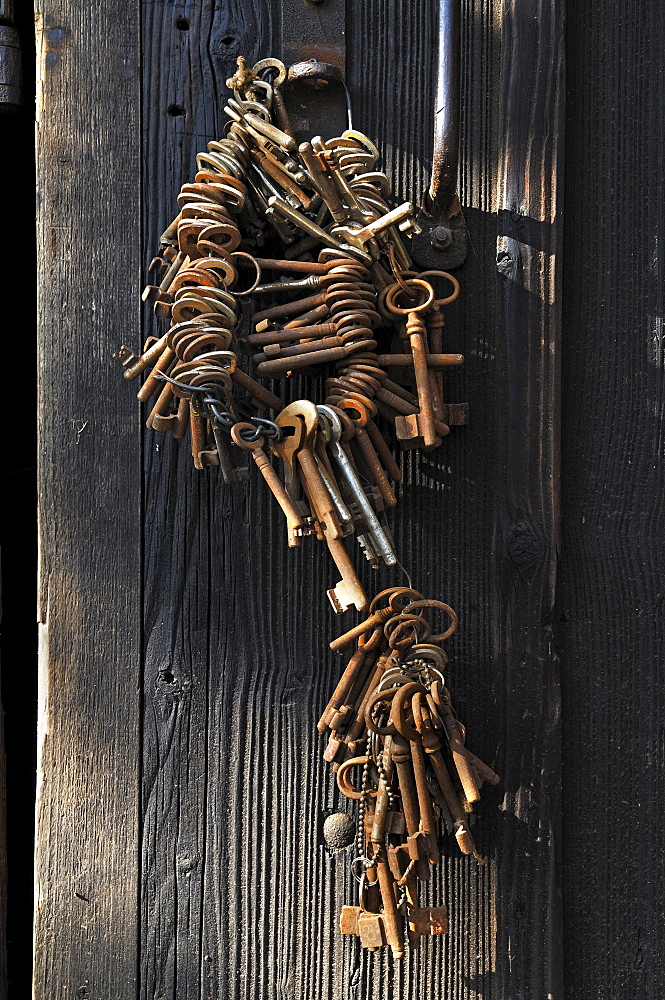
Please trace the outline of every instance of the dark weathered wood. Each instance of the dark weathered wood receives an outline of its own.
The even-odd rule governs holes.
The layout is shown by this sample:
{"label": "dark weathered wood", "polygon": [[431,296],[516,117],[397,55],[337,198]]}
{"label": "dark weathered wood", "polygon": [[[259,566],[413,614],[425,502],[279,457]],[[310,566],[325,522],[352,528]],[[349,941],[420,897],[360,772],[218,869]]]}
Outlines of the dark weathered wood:
{"label": "dark weathered wood", "polygon": [[[327,639],[341,630],[323,595],[335,572],[317,544],[287,552],[281,514],[256,475],[232,491],[215,472],[196,473],[185,446],[158,434],[144,433],[145,485],[141,885],[138,941],[135,785],[137,760],[138,492],[133,393],[106,359],[120,341],[137,345],[153,324],[147,312],[142,332],[137,321],[138,153],[143,161],[143,259],[149,261],[198,150],[222,131],[223,84],[240,52],[251,58],[267,55],[282,36],[278,5],[150,3],[142,8],[143,129],[137,129],[135,5],[106,7],[102,17],[48,8],[43,58],[41,183],[42,343],[42,407],[63,417],[44,422],[42,475],[45,626],[41,767],[37,995],[76,989],[118,997],[132,996],[139,943],[141,998],[367,998],[560,996],[552,969],[559,957],[553,889],[554,836],[557,826],[557,679],[548,645],[556,528],[558,218],[552,185],[558,161],[560,18],[558,7],[539,6],[539,21],[485,0],[466,5],[463,28],[463,162],[460,187],[473,249],[462,274],[463,296],[446,314],[446,349],[466,354],[465,369],[447,376],[448,398],[471,403],[471,425],[453,432],[436,454],[407,456],[399,506],[390,519],[414,585],[458,608],[462,625],[451,646],[450,686],[474,748],[506,775],[503,789],[487,791],[474,832],[488,863],[483,869],[451,853],[425,897],[451,906],[449,939],[430,941],[396,969],[387,955],[368,955],[338,933],[340,902],[353,898],[349,851],[331,856],[322,842],[323,818],[340,803],[314,724],[342,665],[327,649]],[[418,199],[424,187],[432,123],[433,3],[376,0],[348,7],[347,71],[356,125],[378,139],[398,194]],[[498,319],[496,277],[497,190],[503,228],[506,208],[517,231],[501,229]],[[397,571],[363,572],[371,591],[403,578]],[[323,389],[320,381],[286,385],[286,397]],[[105,278],[87,287],[78,260]],[[66,256],[75,232],[77,258]]]}
{"label": "dark weathered wood", "polygon": [[[145,503],[148,512],[145,537],[145,689],[143,790],[141,996],[147,998],[199,998],[212,964],[227,977],[242,976],[247,952],[220,951],[219,935],[230,935],[234,949],[241,939],[231,898],[240,880],[233,872],[222,889],[213,888],[222,858],[238,843],[237,831],[226,828],[229,812],[240,812],[238,789],[219,782],[214,759],[221,735],[210,720],[210,686],[217,686],[222,670],[232,683],[243,679],[229,639],[235,629],[246,627],[256,609],[252,597],[253,581],[246,575],[242,557],[249,544],[246,524],[238,523],[246,491],[242,486],[233,492],[222,484],[215,469],[206,474],[194,471],[187,444],[174,442],[170,435],[145,433]],[[255,60],[271,52],[274,38],[271,17],[259,4],[183,4],[174,2],[143,7],[143,79],[144,259],[147,264],[158,246],[160,233],[172,218],[180,185],[196,171],[195,155],[222,132],[227,77],[233,73],[238,53]],[[216,591],[236,591],[245,602],[244,613],[226,611],[222,638],[211,625]],[[241,554],[232,568],[227,560],[232,533],[237,534]],[[229,720],[223,738],[237,740],[236,728]],[[148,312],[146,334],[155,321]]]}
{"label": "dark weathered wood", "polygon": [[560,891],[557,875],[560,834],[561,731],[559,665],[551,643],[559,529],[560,368],[563,208],[564,40],[563,2],[544,0],[535,4],[504,3],[501,31],[502,51],[500,120],[502,140],[499,154],[497,266],[499,281],[497,353],[501,359],[497,374],[500,389],[496,440],[501,460],[501,529],[495,545],[500,559],[499,643],[496,664],[501,680],[500,711],[504,728],[503,835],[500,850],[500,893],[497,907],[500,996],[561,998],[562,970]]}
{"label": "dark weathered wood", "polygon": [[566,158],[566,243],[564,355],[563,539],[556,635],[564,673],[564,885],[566,997],[577,1000],[662,997],[665,980],[663,803],[665,799],[663,746],[665,526],[663,516],[664,397],[663,344],[665,216],[663,210],[662,164],[665,158],[663,49],[665,45],[665,6],[655,1],[633,6],[583,1],[569,6],[569,123]]}
{"label": "dark weathered wood", "polygon": [[[475,832],[489,863],[482,870],[454,856],[434,881],[431,897],[452,907],[449,940],[429,942],[398,971],[387,956],[363,954],[337,931],[338,907],[355,892],[348,870],[350,852],[329,856],[320,833],[326,813],[341,806],[313,724],[341,667],[325,643],[339,629],[322,592],[334,572],[313,544],[287,553],[280,511],[253,474],[247,487],[225,488],[216,473],[196,474],[183,447],[152,433],[146,436],[146,643],[142,997],[339,997],[493,996],[544,995],[556,946],[546,939],[551,918],[552,841],[538,847],[528,796],[539,797],[538,817],[548,831],[557,828],[556,728],[549,717],[557,683],[542,687],[552,668],[543,623],[551,605],[557,398],[538,394],[555,384],[558,307],[540,299],[540,280],[557,289],[558,258],[530,261],[516,277],[517,298],[502,290],[502,316],[496,326],[496,217],[493,213],[499,159],[498,8],[480,0],[465,11],[462,197],[474,247],[462,276],[463,299],[447,312],[446,349],[465,352],[465,369],[448,377],[449,399],[471,401],[470,427],[454,432],[436,455],[408,455],[399,507],[390,519],[415,585],[456,605],[463,623],[452,645],[451,685],[475,747],[501,770],[501,711],[508,711],[508,780],[501,812],[501,790],[488,791]],[[195,153],[221,130],[223,83],[239,53],[258,58],[279,42],[276,6],[227,4],[217,10],[172,4],[145,7],[143,28],[145,77],[144,130],[146,260],[150,258],[181,183],[193,170]],[[425,183],[432,125],[433,4],[380,0],[348,7],[347,70],[356,124],[378,140],[399,195],[419,198]],[[514,157],[502,175],[504,200],[524,171],[522,140],[535,112],[557,121],[562,108],[549,89],[559,70],[539,75],[527,58],[534,103],[509,81],[513,63],[504,62],[505,110],[514,134]],[[514,212],[552,223],[555,205],[538,201],[557,164],[557,129],[545,136],[539,127],[531,197],[516,195]],[[513,361],[511,413],[528,404],[520,429],[511,428],[512,453],[501,429],[508,404],[498,386],[508,345],[514,358],[523,342],[545,332],[549,349]],[[542,10],[541,60],[560,59],[561,37]],[[543,552],[530,561],[521,506],[542,540]],[[535,40],[507,10],[504,29],[532,51]],[[538,930],[514,934],[521,897]],[[525,702],[546,721],[545,734],[521,722]],[[497,905],[498,839],[506,828],[501,859],[506,901]],[[513,563],[492,551],[504,524]],[[522,659],[528,662],[517,701],[508,698]],[[367,582],[376,591],[400,576],[382,571]],[[500,479],[507,459],[516,462],[510,482]],[[519,316],[523,295],[533,300],[526,320]],[[550,224],[545,250],[559,249]],[[298,383],[284,388],[291,399],[301,391]],[[538,853],[525,867],[524,851]]]}
{"label": "dark weathered wood", "polygon": [[6,793],[6,766],[4,732],[4,709],[0,702],[0,1000],[6,1000],[7,994],[7,837]]}
{"label": "dark weathered wood", "polygon": [[140,733],[140,451],[133,394],[121,392],[112,350],[137,328],[139,284],[138,82],[139,66],[137,10],[135,3],[113,0],[103,6],[44,0],[37,12],[39,85],[37,90],[39,314],[40,500],[40,629],[41,633],[35,995],[39,1000],[61,996],[126,1000],[136,995]]}

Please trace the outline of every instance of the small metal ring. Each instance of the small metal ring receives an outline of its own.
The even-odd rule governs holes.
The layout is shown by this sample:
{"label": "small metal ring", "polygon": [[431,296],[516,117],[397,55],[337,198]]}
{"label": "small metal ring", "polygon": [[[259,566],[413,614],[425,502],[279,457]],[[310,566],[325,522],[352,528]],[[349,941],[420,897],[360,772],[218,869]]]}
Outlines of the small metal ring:
{"label": "small metal ring", "polygon": [[412,608],[437,608],[442,610],[449,616],[451,623],[448,629],[440,634],[427,636],[431,643],[436,643],[441,642],[449,638],[456,630],[458,623],[458,617],[455,611],[448,605],[443,602],[431,599],[427,600],[424,599],[413,602],[404,609],[404,614],[409,614]]}
{"label": "small metal ring", "polygon": [[263,434],[267,437],[278,442],[283,439],[283,432],[281,427],[269,419],[256,416],[251,418],[251,422],[257,425],[261,429]]}
{"label": "small metal ring", "polygon": [[242,291],[239,291],[234,288],[233,293],[236,297],[245,297],[251,295],[260,284],[262,276],[262,270],[256,259],[249,253],[242,251],[235,251],[230,254],[232,258],[240,257],[245,258],[251,261],[256,270],[256,279],[250,288]]}
{"label": "small metal ring", "polygon": [[252,73],[259,77],[262,72],[269,70],[277,70],[277,75],[271,84],[273,89],[277,89],[285,82],[287,75],[287,69],[283,62],[273,57],[268,57],[256,62],[252,68]]}
{"label": "small metal ring", "polygon": [[237,421],[230,429],[230,433],[233,443],[244,450],[253,450],[255,446],[260,449],[264,442],[263,438],[259,429],[255,428],[253,424],[247,422]]}
{"label": "small metal ring", "polygon": [[460,293],[460,284],[456,277],[448,272],[437,270],[428,270],[419,274],[420,278],[439,277],[445,277],[453,284],[453,292],[447,297],[439,299],[435,299],[433,305],[439,307],[448,304],[457,299]]}
{"label": "small metal ring", "polygon": [[360,884],[364,878],[364,874],[359,878],[355,871],[355,866],[359,863],[364,864],[365,871],[369,868],[373,866],[373,862],[367,857],[359,855],[350,862],[350,868],[353,876]]}
{"label": "small metal ring", "polygon": [[395,283],[386,290],[385,299],[385,307],[387,311],[395,315],[402,316],[407,316],[411,313],[425,312],[431,308],[434,300],[434,290],[430,283],[419,278],[407,279],[406,284],[410,287],[415,287],[425,293],[425,298],[421,304],[407,308],[403,308],[395,304],[395,299],[403,290],[400,284]]}

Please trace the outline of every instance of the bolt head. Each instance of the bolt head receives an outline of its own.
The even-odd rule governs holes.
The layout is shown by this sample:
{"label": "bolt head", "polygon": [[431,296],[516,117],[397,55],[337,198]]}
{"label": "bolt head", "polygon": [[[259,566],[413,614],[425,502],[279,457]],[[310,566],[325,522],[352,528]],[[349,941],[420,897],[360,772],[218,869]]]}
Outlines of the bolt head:
{"label": "bolt head", "polygon": [[432,247],[443,250],[446,249],[452,245],[453,239],[451,230],[446,226],[438,226],[433,228],[430,235],[430,240]]}

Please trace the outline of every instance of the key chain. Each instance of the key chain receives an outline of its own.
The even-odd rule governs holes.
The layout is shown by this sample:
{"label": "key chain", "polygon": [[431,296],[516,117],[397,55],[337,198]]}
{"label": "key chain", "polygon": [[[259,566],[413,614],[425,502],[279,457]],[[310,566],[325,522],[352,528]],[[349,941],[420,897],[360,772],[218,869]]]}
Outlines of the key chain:
{"label": "key chain", "polygon": [[[330,734],[324,757],[333,767],[341,796],[359,803],[353,869],[359,881],[359,903],[343,907],[340,928],[370,950],[388,946],[397,960],[423,936],[443,933],[449,928],[446,907],[419,907],[419,887],[440,860],[439,828],[452,834],[460,851],[480,861],[468,822],[484,782],[496,784],[500,778],[466,747],[466,731],[454,710],[446,680],[448,657],[442,646],[457,628],[457,615],[447,603],[427,598],[411,587],[393,586],[368,599],[344,539],[355,539],[372,568],[402,566],[382,514],[396,504],[401,472],[378,419],[403,449],[437,449],[453,425],[466,423],[466,405],[445,403],[443,377],[447,367],[463,364],[463,356],[443,351],[444,308],[459,296],[458,280],[445,271],[414,272],[405,240],[420,232],[411,202],[392,206],[390,179],[378,169],[379,151],[368,137],[351,127],[337,138],[296,143],[280,88],[288,73],[279,59],[264,59],[250,68],[240,57],[225,110],[229,120],[225,135],[197,156],[197,174],[179,192],[177,214],[165,231],[143,297],[169,328],[136,353],[123,345],[115,355],[129,381],[146,374],[137,399],[151,403],[147,427],[188,439],[196,469],[218,466],[225,484],[247,479],[249,454],[285,516],[288,547],[299,548],[307,537],[323,541],[341,579],[326,591],[336,614],[353,607],[369,617],[329,644],[335,652],[356,645],[317,726]],[[285,401],[263,383],[325,371],[325,398]],[[245,333],[240,321],[242,302],[251,303],[251,333]],[[443,615],[444,626],[434,634],[429,620]]]}

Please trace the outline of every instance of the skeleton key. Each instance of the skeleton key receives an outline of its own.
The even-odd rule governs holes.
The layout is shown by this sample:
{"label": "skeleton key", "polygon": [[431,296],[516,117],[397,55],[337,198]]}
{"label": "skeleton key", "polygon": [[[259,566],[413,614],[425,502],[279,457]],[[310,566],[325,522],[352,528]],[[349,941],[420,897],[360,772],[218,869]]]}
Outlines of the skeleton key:
{"label": "skeleton key", "polygon": [[375,482],[379,488],[384,501],[389,506],[394,506],[397,502],[396,498],[381,462],[365,428],[372,415],[367,400],[348,392],[345,398],[339,399],[336,404],[336,408],[344,411],[351,419],[355,427],[355,440]]}
{"label": "skeleton key", "polygon": [[367,524],[373,540],[379,553],[387,566],[393,565],[398,561],[393,548],[378,520],[359,479],[340,443],[343,429],[339,416],[333,408],[325,405],[318,405],[317,410],[329,428],[330,439],[328,447],[338,465],[351,494],[358,505]]}
{"label": "skeleton key", "polygon": [[320,474],[334,502],[344,537],[354,532],[354,524],[352,516],[343,498],[327,454],[327,447],[331,440],[331,431],[330,426],[324,418],[323,420],[319,412],[318,428],[315,438],[315,447],[314,454]]}
{"label": "skeleton key", "polygon": [[373,653],[377,651],[383,637],[382,627],[376,629],[363,645],[360,645],[356,651],[351,657],[340,679],[318,724],[319,731],[324,732],[349,695],[359,677],[363,674],[366,662]]}
{"label": "skeleton key", "polygon": [[295,454],[301,472],[303,485],[309,499],[312,512],[322,526],[327,539],[339,539],[343,535],[335,511],[335,505],[320,475],[314,455],[314,440],[318,425],[318,415],[315,404],[305,400],[299,400],[286,407],[278,416],[276,422],[281,428],[291,428],[293,432],[290,436],[285,435],[284,440],[275,446],[277,450]]}
{"label": "skeleton key", "polygon": [[240,448],[250,451],[255,462],[286,517],[288,547],[299,547],[303,526],[303,521],[275,472],[263,449],[265,440],[263,436],[249,440],[242,437],[243,433],[255,433],[256,429],[253,424],[238,422],[231,429],[231,436],[234,443]]}
{"label": "skeleton key", "polygon": [[429,310],[434,300],[434,290],[428,282],[421,279],[407,279],[405,283],[408,289],[420,294],[421,302],[404,308],[397,304],[397,297],[404,292],[402,285],[396,284],[386,291],[385,307],[388,312],[398,317],[407,316],[406,331],[413,357],[413,364],[418,396],[419,412],[416,418],[417,428],[422,439],[424,448],[429,449],[438,445],[441,441],[436,432],[435,419],[428,367],[427,363],[428,349],[425,326],[420,314]]}
{"label": "skeleton key", "polygon": [[[273,441],[271,445],[273,452],[281,458],[284,466],[284,485],[287,493],[294,505],[306,507],[306,503],[301,500],[301,487],[298,468],[296,446],[298,442],[296,434],[292,436],[284,436],[280,442]],[[318,537],[322,537],[322,530],[316,521],[315,524]],[[301,425],[297,425],[298,431]]]}
{"label": "skeleton key", "polygon": [[293,429],[293,434],[274,446],[278,453],[296,457],[303,475],[305,489],[313,508],[312,512],[322,528],[322,533],[332,557],[342,577],[341,581],[327,593],[335,612],[341,613],[353,605],[359,610],[364,610],[368,602],[365,593],[341,539],[341,529],[334,510],[333,502],[319,474],[310,444],[318,426],[318,415],[315,404],[305,400],[296,402],[285,408],[278,416],[276,422],[280,427]]}
{"label": "skeleton key", "polygon": [[[479,758],[464,746],[464,734],[463,727],[454,714],[448,690],[437,681],[432,686],[432,694],[436,708],[439,713],[447,734],[450,748],[466,798],[471,803],[477,801],[477,785],[473,770],[477,773],[478,783],[486,781],[494,785],[500,781],[499,776]],[[473,769],[468,771],[469,766]]]}
{"label": "skeleton key", "polygon": [[282,352],[285,356],[281,356],[275,359],[262,361],[258,364],[257,373],[263,377],[278,377],[292,371],[343,359],[354,353],[359,349],[366,350],[371,350],[377,345],[375,340],[363,340],[354,342],[341,346],[321,349],[319,343],[310,346],[304,344],[304,349],[295,354],[291,354],[290,350]]}
{"label": "skeleton key", "polygon": [[386,938],[395,959],[401,959],[404,955],[404,940],[402,924],[398,912],[393,881],[386,856],[385,848],[381,846],[375,856],[376,869],[384,912],[384,922]]}
{"label": "skeleton key", "polygon": [[411,707],[411,700],[417,694],[426,695],[426,688],[419,683],[412,683],[404,685],[393,697],[390,718],[402,737],[409,740],[419,806],[421,827],[426,836],[430,863],[434,864],[439,861],[439,852],[437,847],[435,822],[431,795],[427,781],[425,754],[419,732],[406,718],[404,710]]}
{"label": "skeleton key", "polygon": [[429,757],[430,763],[435,774],[452,820],[455,836],[462,853],[477,856],[475,845],[467,824],[463,809],[440,749],[440,740],[434,728],[426,701],[416,694],[413,700],[414,719],[415,725],[421,737],[422,745]]}

